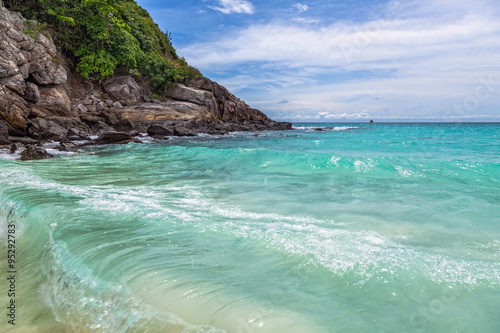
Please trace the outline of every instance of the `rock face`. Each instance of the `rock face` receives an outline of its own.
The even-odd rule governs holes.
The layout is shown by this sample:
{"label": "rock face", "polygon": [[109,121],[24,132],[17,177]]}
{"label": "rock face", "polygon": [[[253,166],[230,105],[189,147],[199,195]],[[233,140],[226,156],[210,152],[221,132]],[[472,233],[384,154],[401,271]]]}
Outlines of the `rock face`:
{"label": "rock face", "polygon": [[199,77],[165,89],[165,96],[170,99],[161,103],[145,103],[132,107],[125,108],[122,112],[123,118],[128,119],[140,126],[147,127],[153,124],[168,127],[174,121],[190,122],[187,126],[193,131],[222,134],[230,131],[261,130],[278,130],[291,129],[291,123],[282,123],[271,120],[265,114],[258,110],[250,107],[244,102],[232,94],[224,87],[204,77]]}
{"label": "rock face", "polygon": [[[56,48],[52,41],[43,34],[39,33],[33,38],[24,33],[23,29],[27,28],[25,19],[18,13],[8,11],[1,3],[0,8],[0,83],[23,97],[26,93],[26,82],[31,82],[38,85],[54,85],[61,84],[67,81],[67,73],[64,67],[57,62],[57,53]],[[36,25],[36,22],[30,20],[30,24]],[[32,94],[31,90],[28,94]]]}
{"label": "rock face", "polygon": [[0,119],[4,122],[8,129],[9,135],[19,136],[23,136],[27,134],[26,131],[28,122],[27,118],[30,112],[27,107],[27,103],[25,100],[5,86],[0,85]]}
{"label": "rock face", "polygon": [[200,77],[180,83],[164,90],[162,102],[147,96],[147,88],[143,88],[130,76],[115,77],[105,82],[85,80],[65,67],[66,60],[59,52],[48,34],[36,33],[34,38],[24,32],[34,32],[37,22],[25,20],[19,13],[8,11],[0,0],[0,144],[18,143],[27,144],[51,140],[74,140],[85,139],[93,135],[104,135],[93,142],[98,144],[131,142],[130,134],[135,135],[139,132],[148,132],[152,137],[193,136],[199,133],[224,134],[233,131],[251,131],[289,129],[292,124],[275,122],[258,110],[252,108],[229,92],[226,88],[206,78]]}

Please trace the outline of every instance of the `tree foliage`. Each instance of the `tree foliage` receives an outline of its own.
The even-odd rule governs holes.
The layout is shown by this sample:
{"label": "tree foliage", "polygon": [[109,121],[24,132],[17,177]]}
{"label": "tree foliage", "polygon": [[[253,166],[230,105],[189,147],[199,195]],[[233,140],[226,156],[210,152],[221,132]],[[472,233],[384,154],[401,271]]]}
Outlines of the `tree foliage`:
{"label": "tree foliage", "polygon": [[177,81],[201,75],[196,69],[188,65],[183,58],[178,57],[172,45],[170,33],[161,31],[150,15],[133,0],[3,0],[9,9],[20,11],[26,17],[48,25],[53,31],[54,37],[57,43],[66,54],[75,58],[76,62],[76,70],[85,78],[94,77],[98,79],[110,77],[118,71],[126,71],[135,75],[145,75],[152,87],[164,87]]}

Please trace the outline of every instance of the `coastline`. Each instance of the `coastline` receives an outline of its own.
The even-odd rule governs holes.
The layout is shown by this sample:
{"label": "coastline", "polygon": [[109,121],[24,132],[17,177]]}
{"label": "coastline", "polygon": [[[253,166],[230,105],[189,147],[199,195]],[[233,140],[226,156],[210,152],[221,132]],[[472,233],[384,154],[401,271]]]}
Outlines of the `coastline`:
{"label": "coastline", "polygon": [[1,51],[5,56],[0,59],[0,145],[36,146],[51,141],[59,141],[70,146],[76,141],[85,140],[87,144],[122,143],[135,141],[140,133],[146,133],[156,139],[163,139],[173,136],[194,136],[201,133],[221,135],[236,131],[286,130],[291,128],[291,123],[274,121],[258,110],[251,107],[228,91],[225,87],[200,75],[171,82],[164,88],[154,90],[141,75],[115,75],[104,79],[95,77],[86,79],[76,72],[72,60],[64,56],[53,40],[41,32],[31,33],[27,27],[37,23],[24,18],[20,13],[9,11],[0,1],[0,30]]}

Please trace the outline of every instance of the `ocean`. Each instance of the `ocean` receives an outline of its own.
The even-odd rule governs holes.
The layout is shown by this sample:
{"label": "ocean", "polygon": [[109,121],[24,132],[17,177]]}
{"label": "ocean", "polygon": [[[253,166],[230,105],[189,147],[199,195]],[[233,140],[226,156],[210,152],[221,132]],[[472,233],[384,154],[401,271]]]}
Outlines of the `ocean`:
{"label": "ocean", "polygon": [[[218,137],[175,138],[158,143],[89,147],[76,154],[57,152],[52,160],[20,162],[4,151],[0,157],[0,328],[10,332],[443,332],[500,332],[500,124],[294,124],[294,131],[239,133]],[[15,305],[13,326],[11,304]]]}

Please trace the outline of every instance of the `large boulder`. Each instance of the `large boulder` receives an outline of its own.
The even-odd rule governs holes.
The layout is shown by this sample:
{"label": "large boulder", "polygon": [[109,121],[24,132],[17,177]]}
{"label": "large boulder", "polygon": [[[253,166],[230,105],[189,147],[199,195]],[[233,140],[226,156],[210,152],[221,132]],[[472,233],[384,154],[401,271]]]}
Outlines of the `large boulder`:
{"label": "large boulder", "polygon": [[52,140],[57,141],[68,138],[75,139],[86,138],[92,134],[92,129],[78,118],[74,117],[45,117],[47,118],[33,119],[29,127],[29,135],[33,138],[40,140]]}
{"label": "large boulder", "polygon": [[111,110],[107,109],[108,110],[103,110],[100,114],[100,116],[104,119],[105,123],[112,126],[118,124],[118,123],[121,119],[121,115],[118,111],[114,110]]}
{"label": "large boulder", "polygon": [[166,88],[165,95],[175,100],[193,103],[195,104],[207,106],[211,110],[215,110],[216,106],[216,102],[214,98],[214,94],[210,91],[200,89],[186,86],[180,83],[172,87]]}
{"label": "large boulder", "polygon": [[128,119],[122,119],[117,122],[117,123],[113,125],[113,127],[116,131],[123,132],[127,132],[135,130],[136,127],[134,123]]}
{"label": "large boulder", "polygon": [[122,106],[126,106],[133,105],[139,103],[142,99],[143,94],[143,90],[131,76],[120,76],[109,80],[104,84],[104,89],[115,101],[119,102]]}
{"label": "large boulder", "polygon": [[128,134],[121,132],[106,132],[102,134],[96,139],[88,142],[86,145],[90,145],[95,144],[95,145],[108,144],[124,144],[132,142],[138,143],[142,142],[137,139],[136,139]]}
{"label": "large boulder", "polygon": [[36,103],[40,100],[40,93],[39,89],[37,85],[31,82],[26,82],[26,86],[24,98],[29,101]]}
{"label": "large boulder", "polygon": [[65,137],[68,130],[53,121],[45,119],[35,119],[34,121],[33,119],[29,128],[29,133],[31,137],[36,138],[40,140],[55,140],[53,141],[59,140]]}
{"label": "large boulder", "polygon": [[162,126],[156,125],[152,125],[148,127],[147,132],[148,135],[155,138],[159,137],[172,136],[174,135],[174,131],[171,130]]}
{"label": "large boulder", "polygon": [[71,103],[69,99],[65,90],[62,86],[58,85],[57,86],[45,87],[39,87],[39,100],[37,104],[37,108],[44,110],[54,115],[65,116],[71,116]]}

